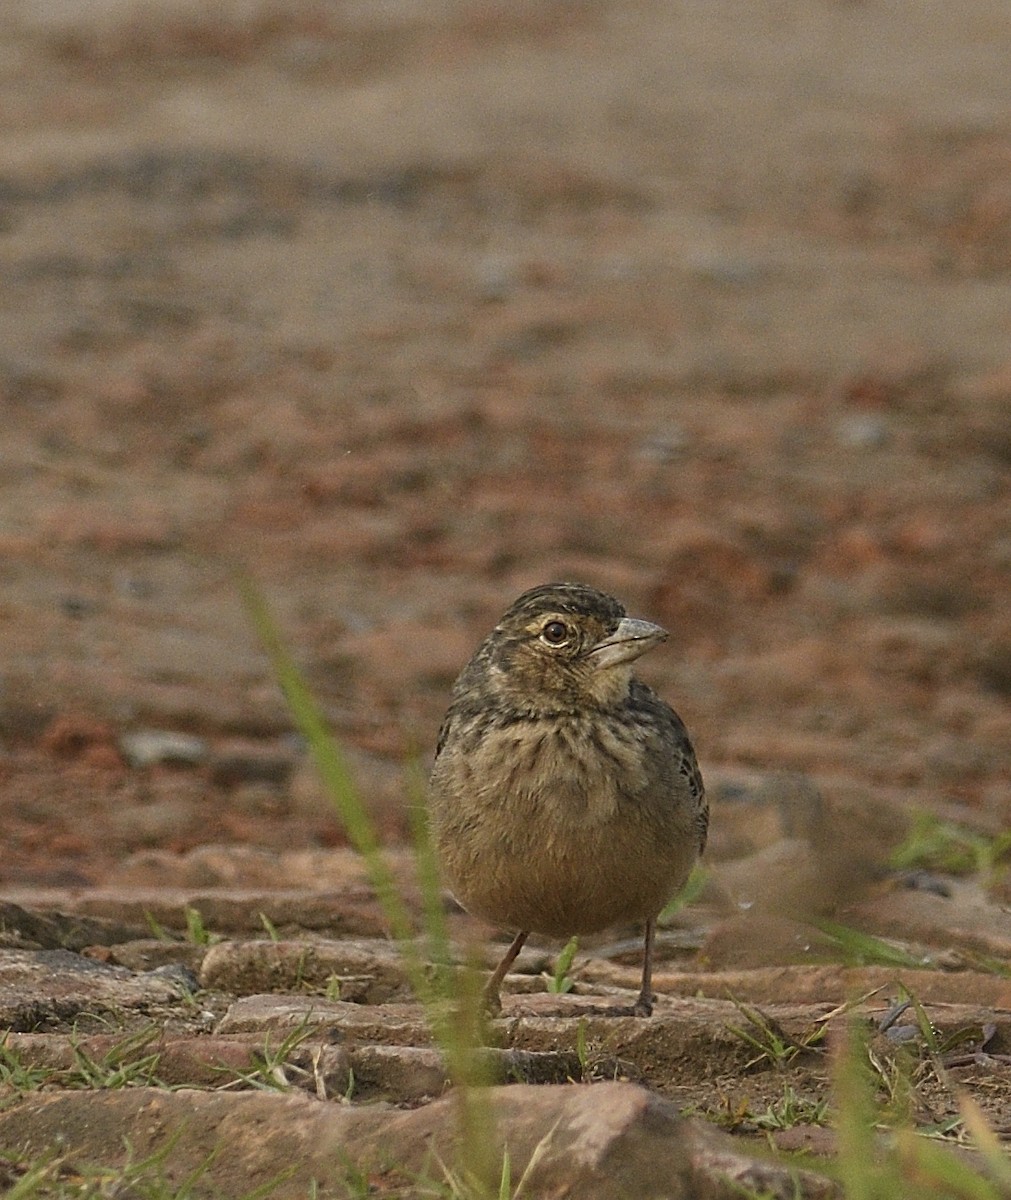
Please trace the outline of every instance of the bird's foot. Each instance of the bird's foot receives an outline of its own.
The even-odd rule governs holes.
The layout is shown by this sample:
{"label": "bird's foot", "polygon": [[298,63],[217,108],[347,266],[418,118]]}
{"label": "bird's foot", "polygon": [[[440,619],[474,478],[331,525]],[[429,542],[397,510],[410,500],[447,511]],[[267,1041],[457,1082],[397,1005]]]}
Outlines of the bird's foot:
{"label": "bird's foot", "polygon": [[649,1017],[653,1014],[655,995],[650,992],[642,992],[638,997],[632,1009],[632,1015],[638,1017]]}

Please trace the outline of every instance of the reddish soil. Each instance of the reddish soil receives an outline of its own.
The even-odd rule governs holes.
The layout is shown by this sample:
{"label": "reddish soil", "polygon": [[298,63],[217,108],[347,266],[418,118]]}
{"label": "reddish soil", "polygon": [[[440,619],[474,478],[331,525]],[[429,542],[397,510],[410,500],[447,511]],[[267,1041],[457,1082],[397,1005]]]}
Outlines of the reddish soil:
{"label": "reddish soil", "polygon": [[329,814],[275,771],[127,767],[116,739],[146,726],[201,734],[219,754],[292,753],[285,713],[233,584],[234,567],[259,581],[390,832],[402,829],[396,764],[430,748],[453,674],[510,598],[533,582],[573,576],[616,592],[633,611],[668,624],[674,637],[645,667],[694,731],[703,765],[793,770],[902,794],[991,830],[1011,825],[1009,568],[1011,140],[1007,82],[1008,14],[1001,0],[958,6],[825,4],[809,11],[603,3],[328,6],[312,1],[204,7],[178,0],[130,5],[9,7],[0,26],[0,192],[3,630],[2,879],[20,884],[99,881],[131,849],[233,840],[281,848],[338,840]]}

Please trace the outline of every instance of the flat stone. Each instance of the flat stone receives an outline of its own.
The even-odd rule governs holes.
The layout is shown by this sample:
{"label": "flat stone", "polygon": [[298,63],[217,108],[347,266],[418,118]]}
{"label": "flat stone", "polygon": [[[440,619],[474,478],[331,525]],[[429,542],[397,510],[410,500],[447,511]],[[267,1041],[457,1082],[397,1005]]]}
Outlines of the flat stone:
{"label": "flat stone", "polygon": [[68,1086],[67,1076],[73,1075],[82,1055],[93,1062],[100,1063],[113,1056],[117,1065],[128,1067],[145,1060],[154,1060],[150,1068],[152,1082],[172,1086],[220,1087],[243,1074],[251,1074],[263,1062],[264,1040],[250,1037],[231,1038],[202,1035],[198,1037],[166,1038],[158,1025],[130,1035],[110,1034],[7,1033],[4,1048],[26,1068],[53,1072],[53,1083]]}
{"label": "flat stone", "polygon": [[[136,972],[146,972],[173,966],[182,966],[198,975],[204,957],[209,947],[189,941],[177,941],[148,937],[120,943],[108,948],[102,947],[101,960],[111,964],[125,967]],[[89,957],[99,957],[96,946],[87,951]]]}
{"label": "flat stone", "polygon": [[[730,997],[757,1004],[840,1004],[852,997],[874,991],[893,993],[900,982],[923,1003],[973,1005],[1011,1010],[1011,978],[970,970],[948,971],[877,966],[847,967],[832,962],[815,965],[776,965],[726,971],[655,972],[653,980],[655,992],[665,997]],[[592,959],[581,972],[581,978],[631,989],[636,986],[637,970]]]}
{"label": "flat stone", "polygon": [[322,997],[271,995],[243,996],[230,1005],[216,1028],[219,1034],[274,1031],[285,1033],[301,1028],[310,1033],[316,1030],[326,1030],[331,1041],[368,1042],[406,1046],[430,1046],[432,1037],[420,1004],[388,1004],[373,1006],[329,1000]]}
{"label": "flat stone", "polygon": [[234,742],[223,746],[216,747],[210,759],[210,776],[213,783],[225,787],[234,787],[243,783],[257,782],[278,785],[286,784],[294,769],[297,757],[291,746],[283,743],[265,744],[261,742]]}
{"label": "flat stone", "polygon": [[121,888],[151,889],[156,888],[186,889],[240,886],[247,889],[261,887],[267,889],[276,887],[279,880],[289,883],[278,854],[258,847],[210,843],[199,846],[184,854],[153,848],[135,852],[118,864],[110,874],[106,884]]}
{"label": "flat stone", "polygon": [[[383,1098],[400,1103],[419,1103],[441,1095],[450,1088],[451,1082],[443,1056],[437,1049],[426,1047],[387,1045],[364,1045],[350,1048],[349,1057],[353,1075],[355,1100]],[[581,1069],[578,1057],[574,1052],[512,1050],[486,1046],[481,1052],[481,1065],[485,1080],[498,1083],[557,1084],[580,1081]]]}
{"label": "flat stone", "polygon": [[949,949],[954,948],[995,957],[1004,962],[1011,960],[1011,913],[996,904],[988,903],[981,890],[972,883],[953,880],[952,897],[948,898],[924,891],[895,890],[871,897],[847,910],[840,919],[881,936],[898,938]]}
{"label": "flat stone", "polygon": [[[300,1094],[167,1091],[141,1088],[95,1092],[31,1093],[0,1112],[0,1147],[28,1155],[47,1153],[55,1143],[73,1163],[122,1164],[129,1154],[135,1163],[158,1151],[161,1169],[170,1182],[200,1170],[200,1189],[236,1198],[270,1182],[276,1200],[300,1199],[314,1186],[321,1194],[341,1194],[350,1170],[367,1174],[379,1191],[428,1179],[444,1181],[432,1162],[458,1163],[460,1151],[460,1101],[453,1095],[411,1111],[323,1103]],[[500,1176],[503,1147],[508,1151],[512,1179],[526,1178],[526,1194],[576,1200],[623,1200],[633,1194],[641,1200],[731,1200],[747,1189],[773,1198],[815,1200],[839,1195],[836,1185],[812,1173],[750,1157],[725,1134],[681,1118],[671,1103],[635,1085],[603,1082],[594,1086],[512,1086],[485,1091],[474,1110],[479,1135],[487,1129],[487,1164],[493,1178]],[[473,1153],[481,1148],[471,1134],[464,1147]]]}
{"label": "flat stone", "polygon": [[[400,1104],[417,1104],[443,1094],[451,1084],[441,1052],[429,1047],[382,1045],[337,1046],[313,1036],[293,1042],[283,1055],[275,1058],[286,1035],[249,1033],[167,1037],[158,1025],[129,1035],[117,1034],[6,1033],[5,1050],[26,1068],[51,1072],[53,1085],[80,1086],[80,1056],[99,1064],[113,1057],[117,1066],[143,1065],[151,1082],[170,1087],[252,1087],[267,1073],[274,1084],[301,1088],[325,1099],[352,1095],[355,1101],[383,1099]],[[487,1049],[482,1052],[489,1082],[555,1084],[578,1080],[580,1069],[576,1054]]]}
{"label": "flat stone", "polygon": [[381,939],[359,940],[269,941],[223,942],[209,948],[203,960],[200,976],[202,986],[239,995],[311,988],[335,988],[339,999],[378,1006],[395,998],[409,998],[410,990],[401,957],[392,943]]}
{"label": "flat stone", "polygon": [[[581,1040],[587,1052],[591,1074],[598,1074],[600,1059],[619,1063],[621,1077],[642,1078],[659,1086],[683,1073],[688,1062],[694,1074],[702,1063],[706,1074],[739,1073],[752,1055],[730,1028],[741,1023],[741,1013],[730,1000],[700,1000],[686,998],[671,1002],[659,997],[653,1015],[647,1019],[630,1016],[635,990],[616,996],[503,995],[503,1015],[492,1024],[500,1040],[515,1049],[576,1053]],[[809,1019],[809,1011],[792,1006],[780,1006],[775,1015],[788,1028],[800,1030]]]}
{"label": "flat stone", "polygon": [[450,1079],[442,1054],[434,1048],[392,1045],[370,1045],[353,1048],[349,1053],[354,1084],[352,1096],[354,1100],[371,1100],[379,1097],[392,1101],[420,1103],[442,1095],[450,1087]]}
{"label": "flat stone", "polygon": [[712,924],[703,935],[699,958],[714,970],[757,968],[774,964],[801,964],[826,961],[836,955],[832,942],[807,921],[759,908],[735,913]]}
{"label": "flat stone", "polygon": [[[592,996],[503,996],[504,1014],[492,1024],[501,1042],[510,1047],[555,1052],[576,1052],[581,1041],[590,1076],[599,1075],[600,1056],[620,1067],[620,1077],[642,1080],[663,1091],[681,1077],[740,1075],[755,1054],[733,1030],[747,1023],[737,1003],[730,999],[672,998],[659,994],[652,1017],[644,1019],[626,1015],[636,992],[630,990],[621,1001]],[[967,1003],[923,1002],[923,1008],[935,1029],[944,1037],[993,1024],[1002,1040],[1011,1038],[1011,1009],[971,1000]],[[832,999],[815,1004],[792,1001],[762,1002],[762,1011],[789,1035],[799,1039],[819,1021],[828,1018],[836,1025],[844,1020],[844,1004],[853,999],[854,990],[841,989]],[[882,1017],[899,994],[899,979],[906,980],[905,971],[867,978],[879,988],[858,1009],[872,1026]],[[908,1012],[899,1022],[916,1030],[916,1013]]]}
{"label": "flat stone", "polygon": [[132,924],[147,931],[149,916],[169,930],[186,930],[186,908],[198,910],[207,929],[219,933],[263,933],[263,915],[278,929],[325,930],[328,934],[373,936],[386,934],[388,925],[372,889],[365,884],[330,892],[293,889],[221,888],[139,888],[39,889],[29,892],[8,890],[8,897],[13,901]]}
{"label": "flat stone", "polygon": [[147,926],[72,913],[27,907],[0,900],[0,947],[31,949],[58,949],[79,950],[91,944],[111,945],[135,939],[146,932]]}
{"label": "flat stone", "polygon": [[195,794],[196,789],[192,786],[197,780],[186,780],[189,786],[180,790],[191,794],[163,796],[148,803],[116,807],[108,816],[109,830],[114,838],[131,845],[156,845],[198,825],[201,819],[201,809],[206,800]]}
{"label": "flat stone", "polygon": [[[109,873],[104,890],[129,888],[143,890],[162,888],[189,890],[216,888],[239,888],[271,893],[301,890],[308,893],[357,894],[371,891],[368,872],[361,856],[349,848],[288,850],[280,852],[247,845],[205,843],[181,854],[159,849],[146,849],[130,855]],[[418,907],[414,857],[409,850],[389,849],[385,855],[386,862],[399,882],[405,899],[414,908]]]}
{"label": "flat stone", "polygon": [[170,979],[152,974],[136,974],[124,968],[108,965],[66,950],[0,950],[0,1027],[18,1031],[27,1031],[70,1023],[83,1016],[99,1016],[131,1010],[147,1011],[155,1006],[177,1006],[186,994],[185,989]]}

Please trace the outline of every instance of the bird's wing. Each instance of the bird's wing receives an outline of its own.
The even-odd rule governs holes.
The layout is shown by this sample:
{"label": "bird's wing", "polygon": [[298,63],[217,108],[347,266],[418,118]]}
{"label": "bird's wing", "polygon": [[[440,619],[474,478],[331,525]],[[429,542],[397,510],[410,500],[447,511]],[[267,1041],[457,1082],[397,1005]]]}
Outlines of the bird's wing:
{"label": "bird's wing", "polygon": [[684,723],[676,712],[661,698],[638,679],[632,681],[631,698],[633,705],[638,708],[654,723],[656,728],[666,731],[662,741],[667,755],[673,753],[675,770],[684,779],[688,792],[695,804],[695,825],[698,837],[699,853],[703,852],[707,840],[709,817],[709,808],[704,785],[693,746]]}

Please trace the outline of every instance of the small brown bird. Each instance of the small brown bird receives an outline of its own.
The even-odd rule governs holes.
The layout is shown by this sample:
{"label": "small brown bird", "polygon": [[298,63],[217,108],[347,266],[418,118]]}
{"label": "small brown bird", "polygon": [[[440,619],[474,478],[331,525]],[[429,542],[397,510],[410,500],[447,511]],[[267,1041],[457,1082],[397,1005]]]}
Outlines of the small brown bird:
{"label": "small brown bird", "polygon": [[488,1009],[500,1011],[499,987],[531,931],[564,938],[633,922],[646,922],[642,986],[633,1012],[646,1017],[652,1012],[651,965],[655,917],[685,882],[706,841],[708,811],[695,754],[682,721],[668,705],[631,673],[634,660],[669,636],[659,625],[630,618],[616,599],[582,584],[556,583],[532,588],[515,601],[458,677],[439,737],[430,790],[430,810],[435,843],[451,890],[467,911],[518,933],[484,990]]}

